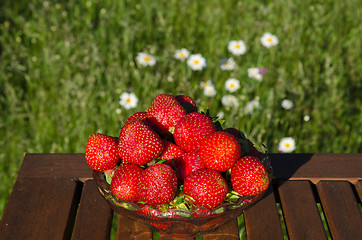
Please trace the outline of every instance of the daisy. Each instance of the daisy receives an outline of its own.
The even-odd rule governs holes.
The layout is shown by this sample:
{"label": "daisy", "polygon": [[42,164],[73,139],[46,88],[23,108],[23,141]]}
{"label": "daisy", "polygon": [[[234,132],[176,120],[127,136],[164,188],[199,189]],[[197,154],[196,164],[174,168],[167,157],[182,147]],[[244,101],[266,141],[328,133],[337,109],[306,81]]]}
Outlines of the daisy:
{"label": "daisy", "polygon": [[295,140],[291,137],[284,137],[286,138],[282,138],[277,147],[280,152],[285,153],[293,152],[294,151],[296,147],[295,144]]}
{"label": "daisy", "polygon": [[119,100],[120,105],[124,107],[125,109],[129,109],[137,107],[138,99],[134,93],[123,92],[120,96],[120,102]]}
{"label": "daisy", "polygon": [[204,89],[204,93],[203,91],[204,95],[205,95],[209,97],[214,97],[216,94],[217,93],[215,88],[214,85],[208,85],[210,86],[206,86]]}
{"label": "daisy", "polygon": [[228,49],[232,54],[237,56],[245,54],[246,50],[246,46],[244,41],[242,40],[237,40],[239,41],[233,40],[228,43]]}
{"label": "daisy", "polygon": [[282,99],[281,105],[284,109],[288,110],[292,109],[294,105],[292,101],[288,99],[284,99],[283,101]]}
{"label": "daisy", "polygon": [[214,87],[214,84],[210,81],[212,80],[207,80],[209,81],[203,82],[202,80],[200,84],[202,88],[206,88],[206,87],[210,86]]}
{"label": "daisy", "polygon": [[179,50],[176,50],[174,56],[174,57],[179,60],[184,61],[189,57],[190,53],[187,49],[183,48]]}
{"label": "daisy", "polygon": [[201,70],[206,67],[206,59],[200,54],[193,54],[188,58],[187,63],[192,70],[197,71]]}
{"label": "daisy", "polygon": [[228,78],[230,79],[226,80],[225,85],[226,90],[230,91],[228,92],[233,92],[237,91],[240,87],[240,81],[234,78]]}
{"label": "daisy", "polygon": [[229,71],[234,69],[236,65],[235,60],[234,62],[233,58],[228,58],[230,59],[223,59],[221,62],[220,66],[221,70],[229,70]]}
{"label": "daisy", "polygon": [[279,42],[277,37],[274,35],[268,32],[264,33],[260,40],[262,45],[267,48],[271,48],[270,47],[278,45]]}
{"label": "daisy", "polygon": [[238,101],[236,97],[232,95],[226,95],[222,97],[221,101],[224,106],[230,107],[234,106],[238,106]]}
{"label": "daisy", "polygon": [[247,114],[251,114],[255,111],[253,110],[259,109],[261,108],[260,104],[258,100],[251,100],[253,101],[249,101],[247,104],[245,109]]}
{"label": "daisy", "polygon": [[260,69],[258,68],[254,68],[255,67],[251,68],[248,68],[248,77],[251,78],[252,78],[260,82],[262,81],[262,74],[260,73]]}
{"label": "daisy", "polygon": [[305,115],[303,119],[304,119],[305,122],[308,122],[310,120],[310,116],[309,115]]}
{"label": "daisy", "polygon": [[156,60],[155,57],[149,54],[143,52],[139,52],[137,56],[137,60],[141,65],[146,66],[152,66],[156,64]]}

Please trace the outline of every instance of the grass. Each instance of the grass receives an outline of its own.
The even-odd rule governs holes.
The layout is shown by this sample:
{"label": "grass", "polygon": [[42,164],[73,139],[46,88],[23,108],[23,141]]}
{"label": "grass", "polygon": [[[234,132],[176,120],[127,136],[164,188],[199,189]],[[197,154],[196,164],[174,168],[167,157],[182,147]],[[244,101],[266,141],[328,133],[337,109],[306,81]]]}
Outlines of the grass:
{"label": "grass", "polygon": [[[209,108],[214,115],[220,111],[225,113],[225,126],[238,128],[257,143],[264,143],[274,153],[281,138],[291,136],[296,140],[296,152],[362,152],[361,118],[361,93],[362,48],[361,35],[362,9],[357,7],[360,1],[310,0],[297,2],[280,0],[272,1],[175,1],[114,1],[108,0],[30,1],[20,0],[3,3],[0,12],[0,147],[0,217],[3,212],[23,158],[24,153],[73,152],[84,152],[88,137],[96,132],[117,136],[126,118],[136,111],[145,111],[157,94],[165,92],[175,94],[183,93],[192,96],[197,102],[201,110]],[[201,53],[208,61],[208,67],[199,72],[194,72],[184,63],[173,58],[174,51],[183,47],[194,53]],[[220,59],[233,56],[226,48],[229,41],[243,39],[249,49],[245,55],[233,57],[239,67],[230,72],[221,71],[219,65]],[[221,97],[229,93],[224,89],[224,82],[230,77],[238,78],[242,87],[233,94],[239,101],[238,107],[226,107],[221,104]],[[120,94],[126,91],[135,93],[139,100],[137,107],[128,111],[118,104]],[[143,67],[135,64],[134,57],[143,50],[157,57],[157,64],[152,67]],[[279,38],[279,45],[269,49],[263,47],[259,40],[264,32],[271,32]],[[247,77],[248,67],[268,68],[261,84]],[[199,82],[211,79],[217,90],[216,96],[211,98],[204,95]],[[259,97],[262,108],[249,116],[244,109],[246,102]],[[286,98],[294,101],[294,109],[284,110],[279,103]],[[311,116],[309,121],[303,121],[305,115]]]}

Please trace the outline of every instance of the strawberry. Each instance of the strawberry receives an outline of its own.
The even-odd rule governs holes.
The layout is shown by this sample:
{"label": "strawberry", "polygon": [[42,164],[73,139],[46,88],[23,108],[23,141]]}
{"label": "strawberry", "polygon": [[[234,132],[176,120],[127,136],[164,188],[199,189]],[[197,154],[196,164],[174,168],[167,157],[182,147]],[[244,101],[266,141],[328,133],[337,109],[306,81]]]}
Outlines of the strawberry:
{"label": "strawberry", "polygon": [[269,184],[269,177],[267,172],[262,164],[256,157],[252,157],[246,156],[239,159],[231,169],[231,181],[233,189],[237,192],[242,195],[253,196],[257,194],[261,193],[267,189]]}
{"label": "strawberry", "polygon": [[199,152],[188,152],[177,162],[176,167],[176,171],[178,175],[180,181],[183,182],[187,175],[194,171],[195,171],[199,169],[205,168],[205,167],[204,163],[200,160],[199,156]]}
{"label": "strawberry", "polygon": [[137,188],[138,180],[143,170],[138,166],[134,164],[124,163],[123,163],[115,170],[111,183],[111,190],[114,195],[118,198],[122,200],[129,201],[138,201],[139,199]]}
{"label": "strawberry", "polygon": [[165,139],[163,139],[162,142],[163,146],[163,150],[160,156],[159,157],[160,160],[166,160],[165,164],[167,164],[171,166],[174,166],[174,162],[175,163],[180,160],[185,153],[180,147],[169,141]]}
{"label": "strawberry", "polygon": [[127,120],[125,124],[125,125],[131,121],[137,119],[146,120],[147,114],[146,112],[137,112],[133,114],[127,119]]}
{"label": "strawberry", "polygon": [[211,209],[217,206],[224,201],[228,191],[227,183],[220,173],[212,169],[204,168],[195,171],[189,174],[184,181],[183,190],[185,194],[193,198],[194,204],[197,206],[203,206],[207,208]]}
{"label": "strawberry", "polygon": [[120,159],[117,148],[118,143],[118,139],[114,137],[105,135],[100,133],[92,134],[88,140],[85,153],[86,160],[91,168],[97,171],[101,171],[112,170],[116,167],[117,164]]}
{"label": "strawberry", "polygon": [[186,95],[176,95],[175,98],[185,110],[187,112],[185,113],[197,112],[197,106],[195,101],[190,97]]}
{"label": "strawberry", "polygon": [[177,189],[177,179],[175,171],[168,165],[164,164],[155,164],[145,169],[139,179],[138,184],[138,191],[141,202],[142,201],[149,205],[154,205],[167,204],[171,202],[175,196]]}
{"label": "strawberry", "polygon": [[137,164],[138,165],[142,165],[146,164],[155,159],[162,153],[163,147],[161,139],[159,135],[144,121],[135,119],[131,121],[121,129],[118,146],[119,157],[120,156],[124,162]]}
{"label": "strawberry", "polygon": [[188,114],[179,121],[175,128],[174,133],[174,137],[176,145],[180,146],[183,150],[187,152],[194,151],[198,151],[201,143],[204,138],[211,133],[215,131],[215,128],[211,119],[211,118],[203,114],[197,112],[193,112]]}
{"label": "strawberry", "polygon": [[179,120],[186,115],[185,111],[178,101],[177,101],[173,95],[167,94],[158,94],[147,111],[147,119],[152,125],[157,127],[161,134],[166,133],[172,128],[176,125]]}
{"label": "strawberry", "polygon": [[219,171],[226,171],[231,168],[236,161],[241,157],[241,145],[234,136],[228,133],[220,131],[215,132],[210,134],[205,138],[201,144],[200,149],[200,160],[204,163],[206,167]]}

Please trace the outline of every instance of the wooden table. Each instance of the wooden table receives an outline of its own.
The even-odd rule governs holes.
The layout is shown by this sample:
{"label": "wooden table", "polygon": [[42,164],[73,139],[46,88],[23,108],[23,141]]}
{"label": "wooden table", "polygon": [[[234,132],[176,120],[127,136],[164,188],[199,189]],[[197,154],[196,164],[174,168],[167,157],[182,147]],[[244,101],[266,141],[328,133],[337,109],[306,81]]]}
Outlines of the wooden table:
{"label": "wooden table", "polygon": [[[327,239],[329,235],[334,239],[362,239],[362,217],[361,210],[362,188],[362,154],[270,154],[275,178],[271,187],[265,197],[243,214],[247,239],[283,239],[283,232],[288,235],[290,239]],[[0,224],[0,240],[25,239],[45,240],[68,239],[109,239],[113,216],[113,212],[99,193],[92,179],[91,171],[86,162],[83,154],[26,154]],[[144,225],[133,221],[123,216],[119,216],[117,228],[116,239],[152,239],[153,233]],[[203,239],[239,239],[239,232],[236,220],[230,222],[213,233],[205,235]],[[325,217],[327,224],[324,226],[320,216]],[[160,239],[170,239],[161,234]]]}

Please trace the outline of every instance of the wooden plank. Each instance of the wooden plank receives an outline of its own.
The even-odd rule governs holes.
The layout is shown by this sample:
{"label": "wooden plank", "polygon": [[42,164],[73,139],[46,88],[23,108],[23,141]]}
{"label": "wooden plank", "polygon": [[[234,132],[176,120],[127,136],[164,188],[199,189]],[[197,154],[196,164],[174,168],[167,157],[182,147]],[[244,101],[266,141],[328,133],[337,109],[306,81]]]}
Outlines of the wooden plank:
{"label": "wooden plank", "polygon": [[[273,174],[277,179],[304,180],[309,180],[315,183],[321,180],[346,180],[355,183],[359,180],[362,180],[362,154],[270,154],[271,162],[274,171]],[[86,161],[84,153],[74,154],[65,154],[26,154],[19,173],[19,178],[47,178],[51,177],[62,178],[78,179],[85,181],[92,178],[92,172]]]}
{"label": "wooden plank", "polygon": [[204,240],[239,240],[239,234],[238,223],[237,218],[226,223],[218,228],[213,232],[209,234],[205,234],[203,237]]}
{"label": "wooden plank", "polygon": [[135,221],[127,217],[120,214],[119,215],[117,227],[117,233],[116,240],[152,240],[153,236],[153,234],[149,227],[137,221]]}
{"label": "wooden plank", "polygon": [[270,154],[271,160],[271,164],[273,168],[273,174],[277,179],[304,180],[309,180],[314,183],[316,183],[320,180],[346,180],[355,183],[359,180],[362,180],[362,154]]}
{"label": "wooden plank", "polygon": [[76,210],[79,199],[77,183],[71,180],[59,179],[26,179],[18,179],[15,184],[11,195],[0,224],[0,240],[19,239],[32,239],[43,240],[70,239],[72,232]]}
{"label": "wooden plank", "polygon": [[362,180],[361,180],[357,182],[355,186],[358,194],[359,195],[360,203],[362,200]]}
{"label": "wooden plank", "polygon": [[362,216],[352,189],[350,183],[342,181],[321,181],[317,183],[317,188],[326,217],[333,239],[362,239]]}
{"label": "wooden plank", "polygon": [[289,239],[317,239],[322,240],[327,238],[318,210],[314,196],[309,181],[286,181],[281,184],[278,189],[280,196],[281,204],[283,211],[286,224],[288,231]]}
{"label": "wooden plank", "polygon": [[22,165],[19,171],[18,178],[61,178],[78,180],[79,179],[92,179],[92,171],[86,162],[84,154],[26,154],[23,161]]}
{"label": "wooden plank", "polygon": [[283,239],[283,236],[278,213],[274,194],[272,185],[270,186],[265,195],[264,198],[247,210],[244,214],[246,233],[248,240],[273,239]]}
{"label": "wooden plank", "polygon": [[110,206],[100,193],[94,181],[92,180],[87,180],[84,184],[76,221],[75,227],[73,233],[73,240],[85,240],[94,239],[105,240],[110,238],[110,234],[112,223],[113,212]]}

